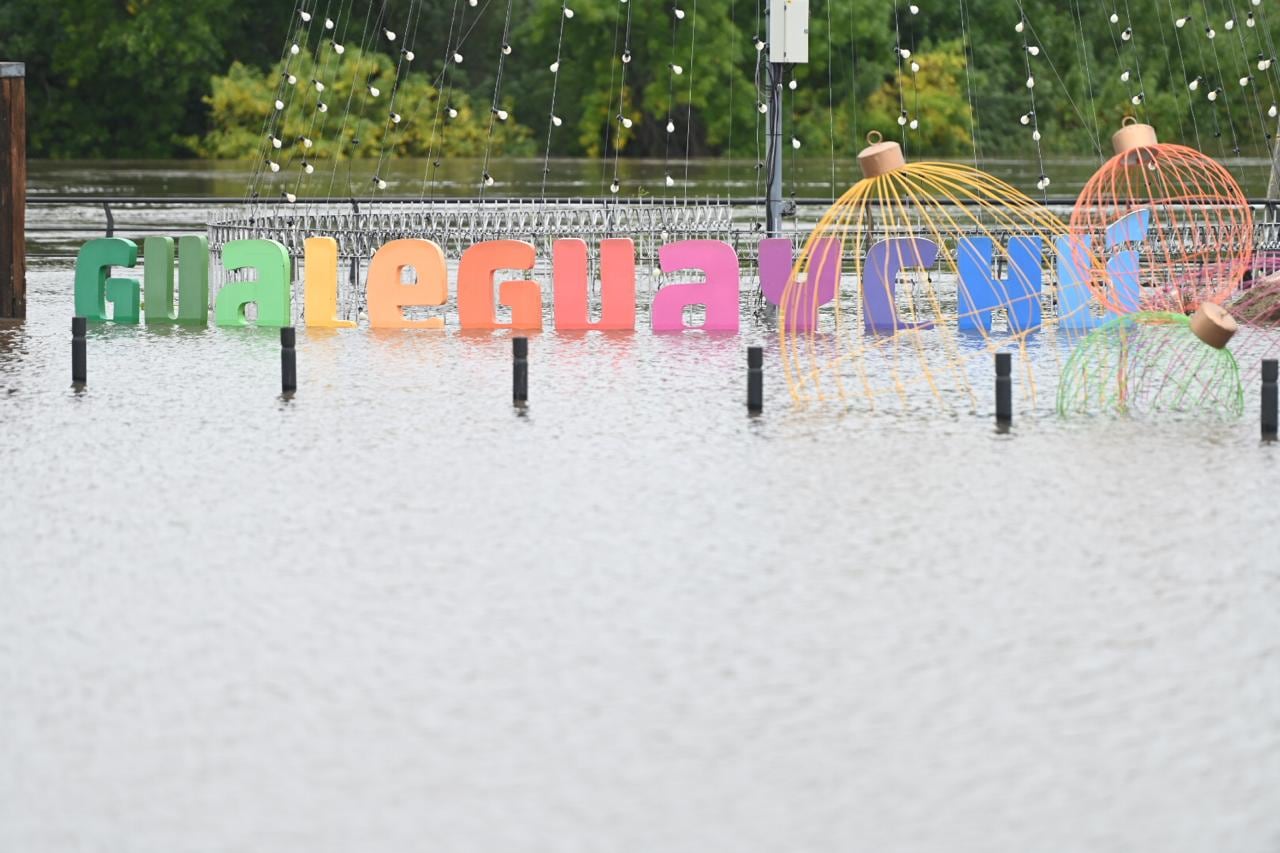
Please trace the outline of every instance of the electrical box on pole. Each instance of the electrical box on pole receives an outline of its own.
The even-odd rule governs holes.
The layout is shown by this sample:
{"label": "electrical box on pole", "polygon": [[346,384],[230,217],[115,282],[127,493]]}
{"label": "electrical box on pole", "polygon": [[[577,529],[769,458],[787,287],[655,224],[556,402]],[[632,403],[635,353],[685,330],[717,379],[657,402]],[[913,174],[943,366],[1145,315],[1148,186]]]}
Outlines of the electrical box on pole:
{"label": "electrical box on pole", "polygon": [[809,0],[770,0],[770,16],[768,36],[769,48],[769,61],[775,63],[802,64],[808,63],[809,45]]}
{"label": "electrical box on pole", "polygon": [[809,0],[768,0],[766,29],[768,36],[768,60],[767,143],[765,168],[766,188],[766,237],[781,237],[781,223],[784,207],[782,196],[782,158],[784,65],[808,63]]}

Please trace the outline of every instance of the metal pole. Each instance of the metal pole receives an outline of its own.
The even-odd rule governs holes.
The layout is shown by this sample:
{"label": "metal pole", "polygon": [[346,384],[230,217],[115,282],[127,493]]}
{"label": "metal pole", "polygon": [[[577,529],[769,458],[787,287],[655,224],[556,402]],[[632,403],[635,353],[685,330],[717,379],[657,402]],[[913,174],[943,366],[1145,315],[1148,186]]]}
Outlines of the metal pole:
{"label": "metal pole", "polygon": [[528,399],[528,337],[514,337],[513,342],[513,401],[516,406],[524,406]]}
{"label": "metal pole", "polygon": [[0,62],[0,318],[26,318],[25,291],[26,126],[25,109],[25,64],[18,62]]}
{"label": "metal pole", "polygon": [[1277,380],[1280,373],[1280,361],[1268,359],[1262,361],[1261,420],[1261,433],[1264,438],[1272,439],[1276,438],[1280,413],[1278,409],[1278,393]]}
{"label": "metal pole", "polygon": [[995,357],[996,377],[995,383],[996,405],[996,423],[1008,425],[1013,419],[1012,395],[1011,366],[1011,353],[997,353]]}
{"label": "metal pole", "polygon": [[762,413],[763,407],[763,348],[759,346],[748,347],[748,414],[753,415],[758,415]]}
{"label": "metal pole", "polygon": [[72,323],[72,374],[73,386],[82,387],[87,383],[87,344],[86,340],[87,324],[87,318],[82,316],[74,316]]}
{"label": "metal pole", "polygon": [[766,165],[766,237],[782,237],[783,185],[782,123],[783,63],[769,62],[767,78],[769,87]]}
{"label": "metal pole", "polygon": [[294,327],[288,326],[280,328],[282,393],[287,394],[293,394],[297,388],[296,331]]}

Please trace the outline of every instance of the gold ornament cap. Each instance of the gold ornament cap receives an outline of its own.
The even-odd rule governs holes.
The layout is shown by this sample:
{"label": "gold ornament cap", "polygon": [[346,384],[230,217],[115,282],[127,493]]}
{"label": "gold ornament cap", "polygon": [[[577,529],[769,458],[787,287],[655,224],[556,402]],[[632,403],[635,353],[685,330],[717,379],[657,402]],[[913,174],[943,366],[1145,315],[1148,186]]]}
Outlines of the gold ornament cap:
{"label": "gold ornament cap", "polygon": [[905,158],[899,143],[892,141],[883,141],[882,135],[877,131],[871,131],[866,138],[869,145],[858,153],[857,160],[865,178],[875,178],[905,166]]}
{"label": "gold ornament cap", "polygon": [[1138,148],[1153,146],[1159,143],[1154,128],[1150,125],[1139,123],[1131,116],[1125,119],[1120,130],[1113,134],[1112,139],[1113,148],[1116,155],[1123,154]]}
{"label": "gold ornament cap", "polygon": [[1206,301],[1200,304],[1190,319],[1190,326],[1195,335],[1208,345],[1222,350],[1238,329],[1238,323],[1223,307],[1214,302]]}

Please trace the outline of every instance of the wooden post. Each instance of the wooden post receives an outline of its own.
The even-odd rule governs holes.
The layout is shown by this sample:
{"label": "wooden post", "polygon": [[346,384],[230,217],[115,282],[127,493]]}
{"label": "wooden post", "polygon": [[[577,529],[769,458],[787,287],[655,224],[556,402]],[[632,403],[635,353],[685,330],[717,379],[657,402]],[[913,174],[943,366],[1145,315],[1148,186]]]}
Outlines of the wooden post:
{"label": "wooden post", "polygon": [[25,236],[26,168],[25,67],[24,63],[0,61],[0,318],[25,318]]}

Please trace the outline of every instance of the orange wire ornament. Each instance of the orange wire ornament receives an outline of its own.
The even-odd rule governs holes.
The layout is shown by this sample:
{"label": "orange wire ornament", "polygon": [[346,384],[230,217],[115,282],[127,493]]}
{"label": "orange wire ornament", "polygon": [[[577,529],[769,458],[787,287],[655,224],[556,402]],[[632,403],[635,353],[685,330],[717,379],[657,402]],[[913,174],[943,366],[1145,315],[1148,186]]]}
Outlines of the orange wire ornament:
{"label": "orange wire ornament", "polygon": [[[1137,297],[1118,286],[1116,275],[1094,278],[1091,283],[1099,301],[1109,309],[1123,313],[1137,310],[1191,313],[1203,301],[1228,302],[1250,265],[1253,251],[1253,219],[1251,207],[1237,182],[1223,166],[1194,148],[1159,142],[1152,127],[1129,120],[1112,138],[1115,155],[1094,174],[1083,189],[1073,209],[1070,224],[1072,233],[1090,241],[1093,254],[1102,259],[1136,249],[1137,268],[1127,261],[1130,280],[1135,272],[1139,288]],[[1138,226],[1145,217],[1145,230]]]}

